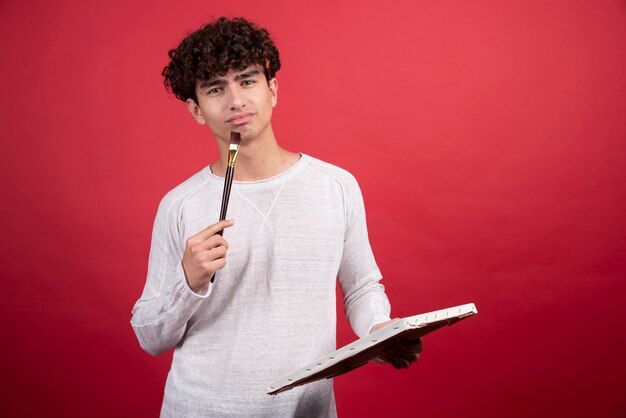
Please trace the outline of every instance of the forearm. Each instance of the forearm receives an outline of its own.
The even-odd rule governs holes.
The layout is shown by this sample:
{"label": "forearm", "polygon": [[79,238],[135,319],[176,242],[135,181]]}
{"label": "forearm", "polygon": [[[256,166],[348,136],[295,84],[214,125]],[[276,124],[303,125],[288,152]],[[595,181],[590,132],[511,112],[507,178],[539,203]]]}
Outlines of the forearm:
{"label": "forearm", "polygon": [[160,355],[177,345],[183,337],[188,322],[210,291],[203,295],[198,295],[191,291],[186,282],[181,268],[177,270],[176,277],[164,282],[168,285],[152,297],[142,297],[135,305],[131,322],[132,326],[142,348],[152,355]]}
{"label": "forearm", "polygon": [[374,277],[370,280],[364,280],[362,285],[353,287],[344,291],[344,304],[346,315],[355,333],[360,337],[368,335],[372,326],[378,323],[384,322],[390,320],[390,306],[389,301],[384,291],[384,286],[378,282],[377,278]]}

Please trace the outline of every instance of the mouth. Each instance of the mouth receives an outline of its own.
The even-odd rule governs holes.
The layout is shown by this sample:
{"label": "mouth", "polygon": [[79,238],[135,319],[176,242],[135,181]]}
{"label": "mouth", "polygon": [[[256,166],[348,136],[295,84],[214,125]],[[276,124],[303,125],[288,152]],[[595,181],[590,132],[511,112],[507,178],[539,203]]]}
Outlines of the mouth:
{"label": "mouth", "polygon": [[239,126],[244,124],[250,121],[254,116],[254,114],[249,112],[244,113],[238,114],[228,119],[227,122],[228,123],[235,126]]}

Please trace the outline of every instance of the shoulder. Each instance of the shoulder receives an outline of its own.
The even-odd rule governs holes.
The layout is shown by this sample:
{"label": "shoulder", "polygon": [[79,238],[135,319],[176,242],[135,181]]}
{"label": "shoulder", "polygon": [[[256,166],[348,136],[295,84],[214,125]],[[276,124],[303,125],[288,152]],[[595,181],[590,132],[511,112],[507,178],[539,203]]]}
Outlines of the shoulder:
{"label": "shoulder", "polygon": [[306,156],[306,161],[311,171],[322,177],[326,177],[327,179],[335,182],[343,188],[350,188],[348,189],[358,188],[358,184],[356,178],[348,171],[342,168],[332,164],[310,156]]}
{"label": "shoulder", "polygon": [[160,202],[158,211],[161,216],[166,216],[174,212],[179,212],[183,205],[209,183],[209,176],[207,172],[208,168],[205,168],[187,179],[174,188],[167,192]]}

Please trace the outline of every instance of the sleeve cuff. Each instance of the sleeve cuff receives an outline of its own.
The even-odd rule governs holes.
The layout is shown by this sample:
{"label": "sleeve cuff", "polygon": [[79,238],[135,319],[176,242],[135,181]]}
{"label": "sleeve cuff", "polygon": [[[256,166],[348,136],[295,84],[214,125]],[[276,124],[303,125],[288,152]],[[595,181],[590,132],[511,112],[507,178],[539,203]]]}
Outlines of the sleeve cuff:
{"label": "sleeve cuff", "polygon": [[369,335],[370,334],[373,327],[378,324],[389,321],[392,319],[388,316],[376,316],[373,320],[369,327],[365,329],[367,329],[367,334],[365,335]]}
{"label": "sleeve cuff", "polygon": [[181,282],[183,286],[192,297],[202,299],[206,299],[211,293],[213,286],[213,284],[209,282],[206,288],[202,292],[198,293],[195,292],[190,288],[186,278],[184,270],[182,266],[182,262],[178,264],[177,273]]}

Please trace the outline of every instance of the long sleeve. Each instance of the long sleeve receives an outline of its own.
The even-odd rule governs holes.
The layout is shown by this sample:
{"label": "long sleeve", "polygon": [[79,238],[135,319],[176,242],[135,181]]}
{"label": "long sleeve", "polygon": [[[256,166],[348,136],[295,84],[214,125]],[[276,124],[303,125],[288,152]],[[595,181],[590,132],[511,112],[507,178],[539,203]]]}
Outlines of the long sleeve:
{"label": "long sleeve", "polygon": [[344,250],[338,276],[344,300],[345,311],[349,321],[355,333],[360,337],[367,335],[374,324],[389,320],[390,310],[390,305],[383,286],[379,281],[382,277],[373,255],[368,237],[364,205],[360,189],[356,181],[350,174],[344,178],[344,205],[346,225],[345,230]]}
{"label": "long sleeve", "polygon": [[228,214],[237,223],[224,233],[229,245],[227,266],[219,272],[205,299],[188,289],[181,266],[185,240],[205,228],[218,212],[224,182],[206,168],[170,192],[160,205],[154,227],[147,283],[142,296],[135,306],[132,324],[142,346],[150,353],[159,354],[175,345],[176,349],[164,395],[162,416],[318,416],[335,415],[331,381],[316,382],[272,399],[263,390],[268,382],[336,348],[336,286],[339,279],[349,320],[356,333],[365,336],[373,324],[388,319],[389,306],[368,241],[362,198],[356,182],[349,172],[304,154],[289,170],[273,178],[254,182],[234,182]]}
{"label": "long sleeve", "polygon": [[178,344],[185,332],[187,322],[198,308],[202,301],[210,295],[210,287],[205,295],[197,295],[188,287],[181,264],[184,248],[180,231],[180,215],[178,210],[180,199],[174,199],[170,196],[166,196],[161,203],[155,220],[153,229],[146,284],[141,297],[133,307],[131,323],[142,348],[152,355],[159,355]]}

